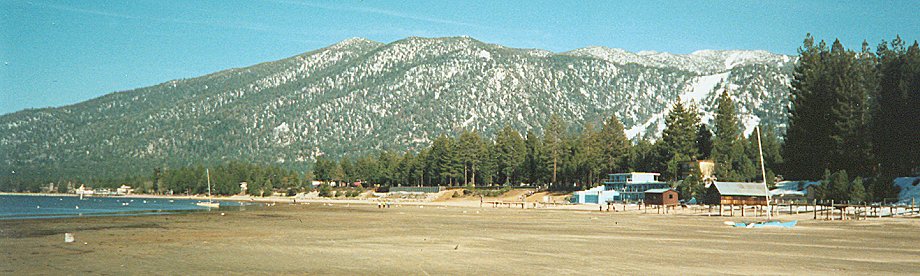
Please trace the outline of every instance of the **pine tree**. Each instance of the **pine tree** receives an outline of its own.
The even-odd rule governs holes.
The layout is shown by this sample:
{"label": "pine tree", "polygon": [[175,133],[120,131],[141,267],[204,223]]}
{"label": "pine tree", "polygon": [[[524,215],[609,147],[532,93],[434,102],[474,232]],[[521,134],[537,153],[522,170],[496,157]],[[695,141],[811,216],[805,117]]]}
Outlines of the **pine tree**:
{"label": "pine tree", "polygon": [[828,51],[823,41],[816,45],[812,36],[808,33],[802,46],[798,51],[800,56],[794,70],[790,91],[790,103],[787,132],[783,149],[783,155],[787,162],[786,175],[793,179],[818,179],[825,168],[829,168],[829,153],[833,147],[833,142],[830,138],[828,119],[830,111],[829,101],[833,100],[827,90],[828,86],[825,70],[824,58]]}
{"label": "pine tree", "polygon": [[829,170],[826,170],[824,174],[825,175],[819,188],[820,192],[819,193],[820,198],[824,200],[834,200],[837,202],[843,202],[850,199],[849,192],[851,186],[847,175],[846,171],[838,171],[832,174],[830,174]]}
{"label": "pine tree", "polygon": [[577,167],[576,174],[583,177],[583,182],[589,186],[593,186],[595,179],[602,171],[604,162],[603,158],[602,147],[600,141],[600,134],[594,130],[594,125],[589,123],[584,126],[580,136],[578,138],[578,144],[576,150],[575,162]]}
{"label": "pine tree", "polygon": [[742,171],[746,161],[750,162],[750,160],[742,160],[748,158],[745,151],[745,146],[742,140],[741,124],[736,114],[735,107],[727,89],[724,89],[717,101],[717,108],[714,120],[714,136],[712,153],[712,157],[715,163],[715,169],[714,174],[719,178],[725,180],[736,181],[745,180],[748,172]]}
{"label": "pine tree", "polygon": [[459,177],[462,170],[461,162],[458,156],[458,150],[457,143],[452,137],[442,134],[433,142],[431,154],[434,159],[435,157],[435,164],[436,175],[439,179],[439,183],[443,184],[454,185],[455,183],[455,179]]}
{"label": "pine tree", "polygon": [[[460,162],[463,167],[463,171],[464,185],[470,185],[471,179],[475,186],[475,175],[481,159],[481,155],[483,155],[485,150],[481,137],[477,132],[464,130],[459,137],[459,145],[458,149]],[[472,175],[471,176],[467,174],[468,172]]]}
{"label": "pine tree", "polygon": [[546,163],[544,154],[544,147],[541,140],[532,130],[528,130],[525,138],[525,142],[527,153],[524,166],[524,174],[525,178],[529,183],[534,184],[542,182],[543,180],[542,176],[544,171],[544,164]]}
{"label": "pine tree", "polygon": [[832,45],[828,61],[827,71],[832,98],[828,99],[830,103],[830,113],[828,114],[830,139],[833,143],[832,151],[824,154],[829,155],[829,167],[833,170],[844,170],[857,175],[868,175],[871,170],[872,156],[868,130],[869,116],[868,94],[876,87],[875,83],[870,83],[869,79],[874,79],[874,59],[868,51],[867,44],[863,44],[862,59],[856,59],[856,53],[844,49],[838,39]]}
{"label": "pine tree", "polygon": [[[766,170],[766,182],[769,188],[773,188],[775,184],[776,172],[783,165],[783,158],[781,155],[781,143],[774,127],[770,124],[761,123],[758,127],[760,130],[760,139],[763,152],[764,166]],[[762,180],[763,175],[760,171],[760,153],[758,149],[757,131],[751,133],[747,140],[748,145],[746,158],[751,161],[751,171],[748,178],[755,180]]]}
{"label": "pine tree", "polygon": [[697,139],[696,141],[699,154],[698,158],[702,160],[703,159],[707,159],[711,157],[711,153],[713,145],[712,138],[712,133],[705,124],[700,124],[697,133]]}
{"label": "pine tree", "polygon": [[848,190],[848,194],[850,202],[854,203],[863,202],[867,199],[867,195],[865,189],[862,178],[857,176],[850,184],[850,186]]}
{"label": "pine tree", "polygon": [[630,162],[629,169],[632,171],[640,171],[649,172],[658,170],[661,166],[657,164],[661,158],[658,155],[658,151],[656,145],[646,139],[638,139],[630,149]]}
{"label": "pine tree", "polygon": [[485,149],[484,153],[481,157],[480,164],[480,168],[482,183],[491,185],[495,183],[495,177],[498,170],[496,162],[497,156],[498,155],[495,143],[491,140],[484,140],[484,147]]}
{"label": "pine tree", "polygon": [[[916,42],[911,46],[905,49],[905,42],[898,36],[889,44],[883,41],[877,48],[879,74],[879,83],[873,104],[871,125],[874,150],[882,177],[887,179],[907,175],[920,168],[920,139],[910,139],[906,137],[920,137],[920,102],[920,47]],[[888,198],[896,196],[895,191],[882,184],[878,184],[876,198]]]}
{"label": "pine tree", "polygon": [[413,182],[412,172],[414,165],[413,165],[415,157],[412,152],[407,150],[407,151],[403,153],[399,160],[398,164],[396,168],[395,174],[397,178],[397,186],[410,186]]}
{"label": "pine tree", "polygon": [[518,174],[521,170],[526,154],[526,148],[523,139],[517,131],[512,129],[510,125],[506,125],[498,134],[496,138],[496,161],[498,172],[503,176],[505,184],[513,184]]}
{"label": "pine tree", "polygon": [[544,129],[544,136],[545,142],[544,142],[548,155],[548,162],[551,163],[550,170],[552,173],[551,183],[558,183],[558,173],[560,157],[562,153],[563,147],[562,139],[566,134],[566,125],[558,115],[552,114]]}
{"label": "pine tree", "polygon": [[624,127],[615,114],[612,114],[604,124],[599,134],[598,142],[600,147],[602,147],[602,160],[603,164],[600,169],[605,172],[611,173],[620,172],[625,172],[628,166],[630,146],[630,142],[626,136]]}
{"label": "pine tree", "polygon": [[313,168],[317,179],[324,181],[329,181],[333,180],[333,175],[335,168],[335,163],[330,159],[324,155],[323,155],[316,158],[315,164]]}
{"label": "pine tree", "polygon": [[696,132],[700,123],[699,115],[696,106],[691,104],[689,107],[685,107],[679,97],[664,121],[666,126],[662,134],[661,140],[657,145],[662,162],[665,166],[663,169],[665,178],[675,180],[679,177],[681,164],[688,161],[695,160],[697,156]]}

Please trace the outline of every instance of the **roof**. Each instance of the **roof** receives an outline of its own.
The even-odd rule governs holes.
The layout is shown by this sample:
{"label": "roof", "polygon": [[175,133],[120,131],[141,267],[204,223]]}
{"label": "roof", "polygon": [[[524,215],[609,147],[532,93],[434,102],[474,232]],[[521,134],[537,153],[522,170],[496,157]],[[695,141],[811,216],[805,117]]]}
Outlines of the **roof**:
{"label": "roof", "polygon": [[783,195],[790,196],[804,196],[806,195],[805,191],[786,190],[784,189],[774,189],[769,192],[773,196]]}
{"label": "roof", "polygon": [[653,193],[658,194],[663,193],[670,190],[673,191],[673,189],[667,188],[663,188],[661,189],[650,189],[645,191],[645,193]]}
{"label": "roof", "polygon": [[630,172],[628,173],[612,173],[607,175],[660,175],[660,173],[646,172]]}
{"label": "roof", "polygon": [[822,184],[818,181],[783,181],[775,183],[776,189],[780,189],[794,191],[804,191],[807,187],[812,186],[818,185]]}
{"label": "roof", "polygon": [[764,183],[733,182],[714,182],[714,184],[721,195],[749,196],[767,196],[767,191],[766,187]]}

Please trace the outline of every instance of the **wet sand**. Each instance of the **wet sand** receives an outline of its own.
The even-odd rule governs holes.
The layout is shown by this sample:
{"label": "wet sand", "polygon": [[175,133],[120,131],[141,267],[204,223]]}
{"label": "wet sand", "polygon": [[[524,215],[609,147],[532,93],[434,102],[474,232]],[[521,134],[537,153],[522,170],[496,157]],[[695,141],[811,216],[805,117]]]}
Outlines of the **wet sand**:
{"label": "wet sand", "polygon": [[[802,220],[795,229],[744,229],[725,226],[722,222],[733,218],[708,217],[691,214],[666,215],[568,210],[464,207],[429,205],[378,209],[375,205],[313,203],[309,205],[279,205],[240,211],[217,211],[156,216],[0,221],[0,274],[256,274],[420,275],[437,274],[514,274],[673,274],[920,274],[920,219],[874,219],[867,221],[820,221]],[[76,243],[64,243],[64,232],[74,232]]]}

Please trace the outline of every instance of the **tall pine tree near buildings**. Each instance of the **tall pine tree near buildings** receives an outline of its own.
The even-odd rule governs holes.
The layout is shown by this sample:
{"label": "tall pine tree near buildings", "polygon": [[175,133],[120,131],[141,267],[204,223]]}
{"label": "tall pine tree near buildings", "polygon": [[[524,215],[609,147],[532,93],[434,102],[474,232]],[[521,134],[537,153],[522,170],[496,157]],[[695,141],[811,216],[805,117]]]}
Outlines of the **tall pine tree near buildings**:
{"label": "tall pine tree near buildings", "polygon": [[800,58],[795,69],[791,88],[789,118],[784,148],[785,166],[786,176],[792,179],[820,179],[823,170],[828,169],[832,171],[846,170],[857,175],[870,175],[873,170],[872,146],[869,131],[869,95],[876,85],[871,53],[865,48],[859,54],[847,50],[836,40],[829,51],[822,40],[816,47],[812,36],[808,35],[803,46],[800,50]]}
{"label": "tall pine tree near buildings", "polygon": [[602,156],[603,150],[606,146],[600,143],[599,132],[595,131],[593,124],[588,123],[584,126],[581,134],[578,138],[578,143],[575,154],[575,162],[577,168],[575,174],[582,177],[581,181],[589,186],[593,186],[596,179],[603,169],[604,160]]}
{"label": "tall pine tree near buildings", "polygon": [[879,63],[879,85],[876,93],[872,113],[872,137],[879,166],[879,172],[888,178],[911,175],[915,169],[920,168],[920,137],[920,81],[920,49],[916,41],[911,47],[905,47],[905,43],[900,37],[896,37],[890,44],[883,42],[879,45],[877,51]]}
{"label": "tall pine tree near buildings", "polygon": [[831,98],[827,90],[823,59],[827,52],[826,46],[823,41],[816,45],[812,36],[808,33],[802,46],[798,51],[800,56],[794,71],[790,91],[790,103],[788,123],[783,156],[787,159],[786,175],[793,179],[819,179],[823,174],[824,169],[829,167],[828,153],[832,144],[827,123],[830,112],[828,102]]}
{"label": "tall pine tree near buildings", "polygon": [[599,134],[599,143],[602,148],[601,153],[603,165],[600,169],[608,173],[625,172],[628,166],[630,147],[630,142],[626,136],[624,127],[615,114],[611,115],[604,124]]}
{"label": "tall pine tree near buildings", "polygon": [[697,130],[700,123],[699,115],[695,105],[685,106],[679,97],[676,102],[672,107],[665,120],[665,128],[662,133],[662,137],[660,142],[656,144],[662,162],[660,163],[663,167],[658,171],[664,171],[663,176],[667,179],[676,180],[680,175],[680,169],[682,164],[688,161],[695,160],[698,154],[697,150],[696,137]]}
{"label": "tall pine tree near buildings", "polygon": [[713,145],[712,142],[712,133],[706,125],[707,124],[700,124],[697,131],[697,139],[696,141],[699,155],[698,158],[702,160],[703,159],[709,159],[711,155]]}
{"label": "tall pine tree near buildings", "polygon": [[855,175],[871,175],[872,157],[869,130],[869,111],[868,96],[875,88],[875,68],[874,55],[868,51],[867,43],[863,45],[863,50],[858,55],[852,51],[845,50],[838,39],[832,45],[828,60],[827,72],[829,76],[829,83],[833,97],[829,99],[830,103],[830,133],[833,144],[829,166],[833,170],[843,170]]}
{"label": "tall pine tree near buildings", "polygon": [[745,153],[745,144],[742,137],[741,125],[736,113],[735,106],[727,89],[724,89],[717,100],[717,107],[713,123],[714,125],[714,136],[712,154],[712,158],[715,164],[715,169],[714,173],[717,178],[724,180],[735,181],[748,180],[750,177],[750,172],[746,170],[750,162]]}

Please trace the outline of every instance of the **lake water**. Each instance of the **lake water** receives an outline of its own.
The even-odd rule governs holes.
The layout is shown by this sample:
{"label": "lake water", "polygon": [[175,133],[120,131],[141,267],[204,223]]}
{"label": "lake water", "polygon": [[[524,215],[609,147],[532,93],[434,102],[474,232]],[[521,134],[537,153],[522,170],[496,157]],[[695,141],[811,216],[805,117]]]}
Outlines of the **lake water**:
{"label": "lake water", "polygon": [[[208,208],[195,205],[203,200],[148,198],[114,197],[89,197],[82,199],[72,196],[40,196],[18,195],[0,195],[0,220],[11,219],[55,218],[89,216],[121,216],[166,214],[180,212],[208,210]],[[222,202],[222,205],[240,206],[235,202]]]}

